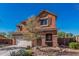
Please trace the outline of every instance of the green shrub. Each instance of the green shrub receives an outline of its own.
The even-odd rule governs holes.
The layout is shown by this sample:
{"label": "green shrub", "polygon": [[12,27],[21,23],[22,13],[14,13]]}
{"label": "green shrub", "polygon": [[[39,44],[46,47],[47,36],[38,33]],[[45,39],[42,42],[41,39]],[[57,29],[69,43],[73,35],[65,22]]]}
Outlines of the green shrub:
{"label": "green shrub", "polygon": [[26,56],[32,56],[32,50],[27,50],[26,52]]}
{"label": "green shrub", "polygon": [[71,42],[70,44],[69,42],[69,48],[78,49],[79,47],[79,43],[75,42]]}
{"label": "green shrub", "polygon": [[32,50],[27,50],[23,49],[16,52],[14,51],[9,55],[14,56],[32,56]]}

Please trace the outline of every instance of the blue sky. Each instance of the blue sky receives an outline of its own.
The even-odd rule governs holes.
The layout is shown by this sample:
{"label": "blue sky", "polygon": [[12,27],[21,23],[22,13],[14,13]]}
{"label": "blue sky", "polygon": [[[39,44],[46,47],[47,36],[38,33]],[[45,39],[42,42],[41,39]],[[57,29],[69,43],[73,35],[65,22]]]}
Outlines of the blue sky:
{"label": "blue sky", "polygon": [[56,3],[48,4],[32,4],[34,3],[29,4],[25,3],[24,5],[24,3],[20,4],[21,3],[17,4],[2,4],[4,3],[0,4],[0,32],[9,32],[16,31],[16,25],[22,21],[28,18],[33,15],[38,15],[41,10],[47,10],[51,12],[56,14],[57,16],[57,27],[59,31],[70,32],[74,34],[79,34],[79,4],[66,4],[68,3],[64,4],[54,4]]}

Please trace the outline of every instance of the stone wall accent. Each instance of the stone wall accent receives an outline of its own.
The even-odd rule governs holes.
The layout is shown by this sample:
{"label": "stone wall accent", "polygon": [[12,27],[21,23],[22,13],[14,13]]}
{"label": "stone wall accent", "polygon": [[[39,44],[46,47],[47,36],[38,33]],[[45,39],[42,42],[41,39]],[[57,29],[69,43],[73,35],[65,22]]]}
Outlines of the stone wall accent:
{"label": "stone wall accent", "polygon": [[45,39],[45,35],[42,35],[41,39],[42,41],[42,46],[46,46],[45,41],[46,37]]}
{"label": "stone wall accent", "polygon": [[32,40],[32,47],[33,47],[37,45],[36,40]]}
{"label": "stone wall accent", "polygon": [[12,45],[16,45],[16,39],[12,39]]}
{"label": "stone wall accent", "polygon": [[52,42],[53,40],[52,46],[54,47],[58,47],[58,41],[57,43],[58,39],[57,41],[57,35],[52,35]]}

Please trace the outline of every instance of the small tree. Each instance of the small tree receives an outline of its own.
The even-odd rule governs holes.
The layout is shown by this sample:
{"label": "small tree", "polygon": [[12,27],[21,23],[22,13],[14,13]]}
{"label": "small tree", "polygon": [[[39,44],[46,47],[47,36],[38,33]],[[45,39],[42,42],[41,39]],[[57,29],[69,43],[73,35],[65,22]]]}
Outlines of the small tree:
{"label": "small tree", "polygon": [[39,27],[35,16],[31,17],[28,21],[27,19],[27,24],[25,26],[27,30],[26,37],[31,40],[38,39],[40,38],[39,29]]}
{"label": "small tree", "polygon": [[64,32],[58,32],[57,34],[59,38],[65,38],[66,33]]}

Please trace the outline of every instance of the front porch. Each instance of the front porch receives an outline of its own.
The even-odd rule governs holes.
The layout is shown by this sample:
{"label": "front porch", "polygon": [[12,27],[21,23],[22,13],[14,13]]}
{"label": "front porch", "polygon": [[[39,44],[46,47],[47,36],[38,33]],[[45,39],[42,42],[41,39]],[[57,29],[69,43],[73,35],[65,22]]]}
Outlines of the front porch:
{"label": "front porch", "polygon": [[[53,31],[47,30],[49,31],[43,30],[45,31],[40,32],[41,38],[37,40],[35,41],[37,42],[33,41],[33,46],[36,45],[44,47],[58,47],[58,45],[57,34],[56,30],[51,30]],[[34,44],[35,43],[37,44]]]}
{"label": "front porch", "polygon": [[42,44],[41,42],[41,46],[42,46],[45,47],[43,46],[52,47],[57,47],[58,46],[57,39],[57,35],[54,35],[50,33],[46,34],[43,34],[41,40]]}

